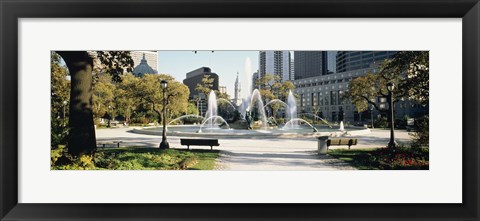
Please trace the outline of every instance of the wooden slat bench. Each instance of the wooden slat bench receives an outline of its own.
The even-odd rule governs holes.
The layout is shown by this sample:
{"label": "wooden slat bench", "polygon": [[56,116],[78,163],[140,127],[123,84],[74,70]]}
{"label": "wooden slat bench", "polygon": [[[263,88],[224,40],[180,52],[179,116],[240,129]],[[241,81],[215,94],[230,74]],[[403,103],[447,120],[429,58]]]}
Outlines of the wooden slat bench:
{"label": "wooden slat bench", "polygon": [[340,138],[336,139],[328,139],[327,142],[327,151],[329,146],[337,146],[348,145],[348,148],[349,150],[352,145],[357,145],[357,139],[355,138]]}
{"label": "wooden slat bench", "polygon": [[103,147],[101,148],[106,148],[107,145],[112,146],[109,144],[113,144],[116,145],[117,148],[119,148],[121,143],[124,143],[121,141],[115,141],[111,142],[103,142],[97,143],[97,146],[100,145]]}
{"label": "wooden slat bench", "polygon": [[186,145],[188,150],[189,148],[189,146],[210,146],[211,148],[211,150],[213,150],[213,146],[219,146],[218,139],[180,139],[181,143],[181,145]]}

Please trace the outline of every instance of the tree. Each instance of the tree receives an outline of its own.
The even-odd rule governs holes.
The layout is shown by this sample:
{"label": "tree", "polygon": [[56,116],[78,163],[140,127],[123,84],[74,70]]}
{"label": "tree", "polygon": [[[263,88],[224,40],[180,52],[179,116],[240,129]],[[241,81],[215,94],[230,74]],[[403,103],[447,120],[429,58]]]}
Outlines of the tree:
{"label": "tree", "polygon": [[[287,100],[289,92],[295,88],[294,84],[290,81],[286,81],[282,82],[280,77],[276,75],[269,74],[265,74],[264,76],[259,79],[255,82],[256,87],[260,87],[259,91],[262,96],[265,100],[267,102],[275,99],[279,99],[285,101]],[[273,103],[269,105],[269,107],[271,112],[273,116],[275,116],[276,111],[285,107],[278,103]]]}
{"label": "tree", "polygon": [[104,117],[107,114],[112,116],[111,109],[113,107],[115,107],[114,103],[116,86],[112,82],[110,75],[100,74],[96,83],[94,84],[93,89],[92,103],[93,113],[95,119]]}
{"label": "tree", "polygon": [[59,145],[63,145],[67,144],[68,132],[69,130],[67,126],[68,121],[67,118],[66,109],[70,95],[70,83],[67,79],[68,73],[66,67],[61,64],[60,57],[57,53],[53,52],[51,54],[51,120],[51,149],[57,149]]}
{"label": "tree", "polygon": [[429,100],[429,51],[403,51],[397,53],[393,59],[386,61],[382,71],[387,76],[389,72],[391,77],[396,74],[402,76],[398,85],[402,88],[405,95],[409,99],[418,103],[424,106],[428,104]]}
{"label": "tree", "polygon": [[[395,89],[393,92],[393,104],[401,100],[407,98],[424,106],[428,104],[429,100],[429,51],[403,51],[398,53],[391,59],[386,61],[380,66],[380,70],[378,74],[369,73],[364,76],[359,77],[352,80],[349,85],[349,89],[345,96],[349,98],[359,112],[367,110],[369,105],[371,105],[381,112],[386,113],[390,113],[392,107],[389,106],[388,110],[381,109],[375,101],[377,97],[387,97],[388,92],[385,85],[389,82],[395,83]],[[420,143],[426,143],[423,141],[428,140],[428,113],[419,121],[421,124],[417,133],[414,137]],[[387,114],[390,123],[391,114]],[[391,103],[388,99],[386,103]],[[423,118],[427,118],[426,122]]]}
{"label": "tree", "polygon": [[131,116],[133,112],[136,108],[138,103],[139,103],[139,99],[135,95],[136,91],[136,87],[138,80],[133,74],[123,74],[120,82],[117,86],[115,94],[116,94],[115,102],[118,112],[124,116],[126,122],[130,122]]}
{"label": "tree", "polygon": [[185,114],[188,114],[199,115],[199,112],[197,107],[195,103],[189,102],[187,108],[187,110]]}
{"label": "tree", "polygon": [[164,74],[148,74],[139,79],[136,86],[136,97],[143,103],[151,106],[152,110],[158,114],[160,123],[162,119],[163,101],[163,92],[160,83],[161,80],[165,80],[169,83],[166,90],[167,100],[167,112],[171,117],[175,117],[187,112],[189,91],[188,87],[182,83],[175,80],[172,76]]}
{"label": "tree", "polygon": [[386,111],[378,107],[376,101],[376,97],[387,97],[388,93],[386,85],[389,81],[395,84],[395,90],[393,91],[394,103],[406,98],[420,103],[424,105],[428,104],[429,90],[429,63],[428,52],[420,51],[403,51],[398,53],[390,60],[385,60],[381,66],[378,74],[370,73],[352,80],[349,85],[349,90],[345,95],[355,106],[358,112],[362,112],[368,109],[368,106],[371,105],[381,112]]}
{"label": "tree", "polygon": [[197,85],[195,89],[197,92],[205,94],[207,96],[213,88],[214,84],[214,78],[209,75],[210,74],[205,74],[202,79],[202,83]]}
{"label": "tree", "polygon": [[[101,72],[110,74],[115,81],[124,72],[132,72],[133,61],[130,56],[129,52],[121,51],[100,51],[90,54],[86,51],[56,51],[65,62],[71,76],[69,119],[70,135],[69,133],[68,152],[74,156],[79,156],[85,154],[90,154],[94,152],[96,148],[96,142],[92,106],[92,97],[93,93],[92,86],[92,72],[94,68],[104,70]],[[94,67],[94,57],[97,64]]]}
{"label": "tree", "polygon": [[216,90],[214,90],[217,98],[220,98],[230,101],[230,95],[229,95],[226,93],[221,93],[220,91]]}
{"label": "tree", "polygon": [[57,53],[53,52],[51,54],[51,109],[52,117],[56,118],[61,117],[63,118],[64,112],[70,96],[70,83],[67,79],[67,75],[68,75],[66,67],[62,66],[60,62],[60,57]]}

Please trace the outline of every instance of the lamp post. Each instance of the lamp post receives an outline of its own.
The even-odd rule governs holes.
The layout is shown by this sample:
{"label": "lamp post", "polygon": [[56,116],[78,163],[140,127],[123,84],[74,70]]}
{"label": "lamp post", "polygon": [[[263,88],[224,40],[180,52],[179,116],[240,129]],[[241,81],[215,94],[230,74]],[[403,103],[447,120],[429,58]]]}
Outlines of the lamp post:
{"label": "lamp post", "polygon": [[161,83],[161,85],[163,93],[163,115],[162,119],[163,127],[162,136],[162,140],[159,146],[160,149],[169,149],[169,143],[167,142],[166,133],[166,102],[167,102],[166,98],[165,94],[166,95],[167,82],[166,80],[162,80]]}
{"label": "lamp post", "polygon": [[374,128],[373,113],[374,108],[372,104],[370,109],[371,113],[371,128],[373,129]]}
{"label": "lamp post", "polygon": [[65,109],[67,104],[67,101],[63,101],[63,118],[64,120],[66,116],[65,111],[66,113]]}
{"label": "lamp post", "polygon": [[110,128],[111,127],[112,113],[112,108],[113,108],[112,106],[108,106],[109,110],[108,116],[109,115],[108,117],[107,128]]}
{"label": "lamp post", "polygon": [[392,82],[388,82],[387,85],[388,94],[387,101],[389,102],[390,114],[390,140],[388,146],[390,148],[395,148],[396,146],[396,144],[394,138],[394,114],[393,97],[392,92],[394,89],[394,85]]}

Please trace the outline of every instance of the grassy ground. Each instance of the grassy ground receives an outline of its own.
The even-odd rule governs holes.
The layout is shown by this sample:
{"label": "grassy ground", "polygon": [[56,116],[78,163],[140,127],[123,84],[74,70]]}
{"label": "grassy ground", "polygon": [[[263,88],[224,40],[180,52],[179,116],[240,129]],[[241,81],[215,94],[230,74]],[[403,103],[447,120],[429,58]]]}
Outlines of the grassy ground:
{"label": "grassy ground", "polygon": [[93,157],[89,156],[84,156],[78,159],[71,159],[64,162],[53,163],[56,165],[51,167],[55,170],[80,170],[84,169],[99,170],[210,170],[214,169],[216,159],[219,155],[219,150],[181,150],[175,149],[161,150],[157,148],[148,148],[127,147],[123,148],[117,148],[99,149]]}
{"label": "grassy ground", "polygon": [[429,153],[428,148],[421,148],[399,147],[394,149],[388,148],[357,149],[330,149],[328,154],[343,161],[347,162],[358,169],[365,170],[429,170]]}

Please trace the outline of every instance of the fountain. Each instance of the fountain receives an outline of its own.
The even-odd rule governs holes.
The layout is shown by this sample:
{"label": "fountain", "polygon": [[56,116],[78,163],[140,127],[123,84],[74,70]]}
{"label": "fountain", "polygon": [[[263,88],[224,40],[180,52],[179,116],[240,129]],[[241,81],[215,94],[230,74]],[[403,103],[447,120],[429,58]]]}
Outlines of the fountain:
{"label": "fountain", "polygon": [[292,129],[298,126],[298,121],[292,121],[293,119],[297,119],[297,110],[296,101],[294,96],[291,90],[290,89],[287,101],[288,107],[289,107],[286,114],[287,114],[287,118],[289,119],[289,123],[291,121],[293,122],[287,126],[290,126],[286,128]]}
{"label": "fountain", "polygon": [[[220,116],[212,116],[206,119],[205,120],[200,126],[198,131],[196,132],[198,133],[202,133],[202,129],[206,123],[210,121],[214,122],[218,119],[222,121],[224,125],[225,124],[228,130],[230,127],[228,123]],[[213,129],[213,127],[208,127],[211,129]]]}
{"label": "fountain", "polygon": [[297,126],[298,129],[298,122],[303,122],[305,123],[313,129],[313,132],[318,132],[318,130],[312,125],[307,121],[303,119],[299,118],[295,118],[290,120],[284,125],[284,128],[288,129],[292,129],[292,124],[293,126],[295,122]]}
{"label": "fountain", "polygon": [[339,131],[345,131],[344,126],[344,124],[342,120],[340,123]]}
{"label": "fountain", "polygon": [[282,101],[278,99],[274,99],[266,103],[264,107],[265,108],[270,105],[274,103],[279,103],[283,105],[286,109],[289,109],[289,105]]}
{"label": "fountain", "polygon": [[266,116],[264,105],[262,100],[261,95],[258,89],[255,89],[252,94],[251,97],[250,105],[248,106],[246,111],[252,113],[254,110],[255,108],[256,113],[260,115],[261,116],[259,116],[262,123],[261,127],[264,129],[267,128],[268,124],[266,123],[268,122]]}
{"label": "fountain", "polygon": [[249,57],[246,57],[244,65],[244,72],[245,84],[242,83],[243,87],[241,93],[242,91],[242,102],[239,108],[240,113],[244,120],[246,120],[246,114],[247,110],[250,105],[251,96],[252,88],[252,78],[253,74],[251,66],[251,61]]}
{"label": "fountain", "polygon": [[[286,103],[278,99],[273,99],[264,105],[260,91],[256,89],[252,91],[252,75],[250,58],[245,58],[245,70],[244,75],[246,79],[246,83],[242,95],[242,103],[237,107],[229,101],[225,99],[216,97],[214,90],[208,94],[207,110],[204,117],[197,115],[184,115],[169,122],[169,128],[167,133],[171,136],[206,137],[204,136],[223,137],[227,138],[234,137],[242,137],[247,138],[256,137],[260,139],[267,138],[281,138],[304,137],[310,138],[321,136],[345,136],[345,128],[342,121],[340,124],[340,130],[331,130],[332,126],[324,119],[316,115],[309,113],[302,113],[305,115],[309,115],[324,122],[328,127],[324,125],[313,125],[304,119],[298,118],[296,100],[292,91],[289,91]],[[274,116],[267,118],[266,113],[267,106],[278,103],[282,105],[285,109],[287,117],[287,122],[283,125],[279,124]],[[234,110],[239,110],[241,119],[228,123],[218,112],[220,102],[226,103]],[[189,117],[201,118],[204,120],[198,125],[170,125],[172,123]],[[155,135],[160,135],[161,131],[158,126],[139,130],[134,129],[133,132]],[[355,134],[370,133],[368,129],[349,126],[348,129],[349,134]]]}
{"label": "fountain", "polygon": [[170,121],[167,125],[168,126],[172,123],[179,120],[189,118],[200,118],[202,119],[202,123],[205,118],[203,116],[192,114],[188,114],[190,115],[184,115],[180,117],[174,119]]}
{"label": "fountain", "polygon": [[207,119],[201,124],[203,125],[208,121],[207,127],[212,128],[214,127],[214,121],[215,119],[211,117],[218,116],[218,106],[216,96],[213,90],[212,90],[209,95],[208,98],[208,103],[206,115],[205,118]]}
{"label": "fountain", "polygon": [[312,116],[313,117],[316,119],[319,119],[327,125],[330,127],[328,128],[332,128],[332,127],[331,123],[330,123],[324,119],[317,115],[309,113],[301,113],[300,115]]}
{"label": "fountain", "polygon": [[[218,104],[218,102],[221,101],[222,103],[226,103],[230,105],[229,106],[233,108],[233,110],[236,110],[236,108],[231,102],[226,99],[222,98],[217,98],[217,106]],[[218,106],[216,107],[218,108]]]}

